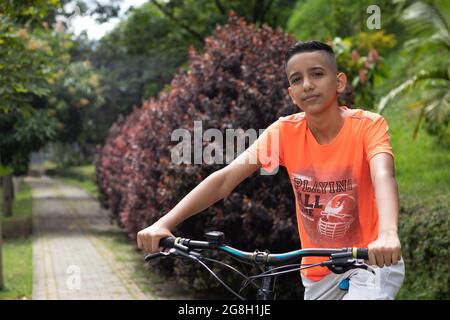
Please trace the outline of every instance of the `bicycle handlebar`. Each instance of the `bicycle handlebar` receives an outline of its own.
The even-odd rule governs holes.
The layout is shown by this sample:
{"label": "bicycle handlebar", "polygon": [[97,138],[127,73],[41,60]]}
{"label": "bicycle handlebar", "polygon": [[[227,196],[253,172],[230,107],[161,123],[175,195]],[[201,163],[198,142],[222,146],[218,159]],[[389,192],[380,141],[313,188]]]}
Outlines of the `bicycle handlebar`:
{"label": "bicycle handlebar", "polygon": [[[368,260],[368,248],[357,248],[325,249],[321,248],[317,249],[304,249],[296,250],[284,253],[275,254],[271,254],[267,252],[259,252],[261,251],[249,252],[239,250],[230,246],[224,245],[219,241],[201,241],[184,238],[165,237],[160,240],[160,246],[164,248],[174,248],[187,253],[191,250],[201,249],[202,250],[216,250],[224,252],[242,262],[252,264],[263,264],[267,266],[274,266],[296,261],[300,258],[311,256],[317,256],[330,257],[334,259],[344,258],[342,259],[352,258]],[[150,254],[145,257],[146,262],[161,255],[155,254]]]}
{"label": "bicycle handlebar", "polygon": [[[326,267],[334,273],[341,274],[351,269],[359,268],[364,269],[374,273],[373,269],[365,263],[361,263],[358,259],[368,260],[368,248],[332,248],[328,249],[320,248],[312,248],[296,250],[288,252],[276,254],[272,254],[267,251],[263,252],[256,250],[252,252],[243,251],[223,244],[222,241],[224,237],[223,233],[217,231],[213,231],[205,234],[207,241],[201,241],[178,237],[166,237],[161,239],[159,245],[164,248],[169,249],[160,252],[147,254],[144,258],[146,262],[156,258],[167,256],[183,257],[198,262],[220,282],[224,287],[238,298],[245,299],[239,294],[250,282],[259,288],[258,293],[263,299],[272,298],[271,291],[266,289],[274,285],[274,280],[264,280],[261,287],[255,284],[254,280],[261,277],[265,279],[289,272],[319,266]],[[248,277],[236,269],[229,265],[216,260],[204,257],[200,251],[211,250],[221,251],[242,262],[253,265],[264,266],[265,271],[259,275]],[[241,289],[238,294],[231,288],[212,270],[203,262],[207,260],[218,263],[231,269],[246,279]],[[303,265],[297,261],[306,256],[327,257],[330,259],[318,263]],[[295,260],[296,264],[286,264]]]}

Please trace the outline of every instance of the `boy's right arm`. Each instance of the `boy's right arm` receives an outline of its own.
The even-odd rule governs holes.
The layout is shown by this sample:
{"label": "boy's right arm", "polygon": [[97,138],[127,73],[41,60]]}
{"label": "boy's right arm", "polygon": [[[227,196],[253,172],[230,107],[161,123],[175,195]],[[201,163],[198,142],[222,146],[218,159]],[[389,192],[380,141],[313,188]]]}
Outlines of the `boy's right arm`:
{"label": "boy's right arm", "polygon": [[161,238],[168,236],[173,236],[171,230],[184,220],[209,207],[218,201],[228,196],[238,184],[261,167],[261,163],[256,159],[246,150],[227,166],[211,174],[188,194],[171,210],[152,225],[138,232],[137,237],[137,242],[138,248],[150,253],[159,251],[159,242]]}

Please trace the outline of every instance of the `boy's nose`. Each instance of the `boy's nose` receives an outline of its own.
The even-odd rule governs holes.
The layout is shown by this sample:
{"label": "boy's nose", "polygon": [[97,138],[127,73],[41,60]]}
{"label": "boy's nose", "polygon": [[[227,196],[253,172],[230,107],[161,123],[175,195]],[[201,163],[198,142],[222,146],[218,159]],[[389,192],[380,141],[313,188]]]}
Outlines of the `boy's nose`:
{"label": "boy's nose", "polygon": [[311,81],[308,80],[310,79],[305,78],[303,83],[303,87],[304,91],[311,91],[309,90],[313,89],[313,85]]}

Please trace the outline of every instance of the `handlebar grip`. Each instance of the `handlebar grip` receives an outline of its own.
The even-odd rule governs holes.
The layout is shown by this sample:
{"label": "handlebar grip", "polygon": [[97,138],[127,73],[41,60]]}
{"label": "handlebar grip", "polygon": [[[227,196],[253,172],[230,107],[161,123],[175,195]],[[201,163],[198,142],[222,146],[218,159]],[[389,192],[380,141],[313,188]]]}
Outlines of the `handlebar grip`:
{"label": "handlebar grip", "polygon": [[357,259],[361,259],[368,260],[369,258],[368,252],[368,248],[356,248],[356,257]]}
{"label": "handlebar grip", "polygon": [[177,238],[173,237],[166,237],[161,239],[160,240],[160,244],[159,242],[160,247],[167,248],[172,248],[174,247],[175,239]]}

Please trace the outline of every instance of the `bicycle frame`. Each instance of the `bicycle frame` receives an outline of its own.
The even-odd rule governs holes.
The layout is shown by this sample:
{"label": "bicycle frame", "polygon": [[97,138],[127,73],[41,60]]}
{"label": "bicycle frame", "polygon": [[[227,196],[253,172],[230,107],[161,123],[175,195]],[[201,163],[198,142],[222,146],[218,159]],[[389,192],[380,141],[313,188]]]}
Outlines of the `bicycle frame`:
{"label": "bicycle frame", "polygon": [[[261,288],[258,289],[257,294],[257,300],[275,300],[276,296],[275,295],[275,284],[276,276],[271,276],[267,277],[264,277],[262,283]],[[270,266],[269,266],[267,272],[268,270],[270,275],[272,268],[274,267]]]}

